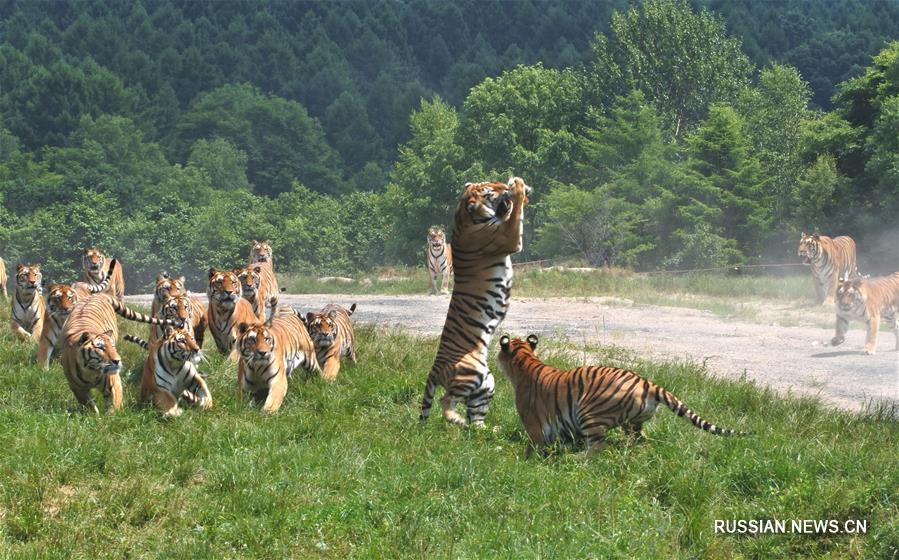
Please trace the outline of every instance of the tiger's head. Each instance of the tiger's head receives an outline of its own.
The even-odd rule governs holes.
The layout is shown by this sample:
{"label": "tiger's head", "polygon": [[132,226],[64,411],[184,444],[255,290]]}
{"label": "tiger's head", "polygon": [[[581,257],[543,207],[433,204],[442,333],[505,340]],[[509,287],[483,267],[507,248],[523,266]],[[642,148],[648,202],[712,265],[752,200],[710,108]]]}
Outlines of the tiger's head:
{"label": "tiger's head", "polygon": [[837,308],[845,313],[856,314],[861,314],[865,307],[866,301],[866,296],[862,279],[858,278],[851,280],[845,278],[841,278],[837,288],[835,297]]}
{"label": "tiger's head", "polygon": [[170,320],[175,325],[181,328],[185,328],[192,323],[193,313],[193,309],[189,297],[185,295],[178,295],[166,299],[160,308],[159,314],[161,318]]}
{"label": "tiger's head", "polygon": [[327,313],[315,313],[309,312],[303,321],[316,348],[328,348],[333,345],[338,335],[337,312],[333,309]]}
{"label": "tiger's head", "polygon": [[241,323],[238,327],[239,336],[238,341],[238,348],[241,355],[245,362],[250,365],[257,364],[270,364],[274,359],[276,347],[276,340],[267,326],[263,324],[259,324]]}
{"label": "tiger's head", "polygon": [[531,190],[521,178],[511,177],[507,183],[493,182],[466,183],[462,201],[470,219],[474,224],[487,223],[499,224],[509,218],[514,208],[513,192],[515,188],[525,188],[524,204],[528,202],[527,195]]}
{"label": "tiger's head", "polygon": [[183,362],[199,363],[203,357],[201,348],[188,330],[166,326],[163,332],[163,348],[166,355],[171,357],[174,361]]}
{"label": "tiger's head", "polygon": [[108,331],[102,334],[83,333],[80,338],[78,352],[81,367],[108,375],[120,374],[122,368],[121,359],[116,347],[115,333]]}
{"label": "tiger's head", "polygon": [[78,300],[76,290],[70,284],[51,284],[48,288],[47,303],[47,307],[50,314],[54,316],[68,316],[71,312]]}
{"label": "tiger's head", "polygon": [[510,378],[516,373],[522,371],[526,368],[528,360],[532,358],[536,359],[535,350],[538,344],[539,339],[535,334],[531,334],[524,340],[517,338],[512,339],[507,335],[503,335],[500,340],[500,347],[497,362],[503,372]]}
{"label": "tiger's head", "polygon": [[816,233],[814,234],[807,234],[802,231],[798,249],[798,255],[804,264],[810,264],[817,259],[821,251],[820,242],[820,235]]}
{"label": "tiger's head", "polygon": [[92,247],[84,250],[82,259],[83,263],[83,268],[93,277],[97,277],[103,274],[104,266],[106,262],[106,257],[104,253],[98,249]]}
{"label": "tiger's head", "polygon": [[21,264],[17,265],[16,284],[17,291],[25,295],[30,295],[36,292],[42,292],[42,275],[39,264],[26,265]]}
{"label": "tiger's head", "polygon": [[257,265],[234,269],[234,273],[238,276],[241,286],[243,297],[251,301],[255,300],[257,294],[260,289],[262,280],[262,268]]}
{"label": "tiger's head", "polygon": [[269,241],[261,241],[263,242],[253,240],[249,260],[251,264],[261,262],[272,262],[273,256],[273,251]]}
{"label": "tiger's head", "polygon": [[209,272],[209,281],[207,295],[211,306],[213,304],[223,308],[233,308],[242,295],[241,284],[237,275],[232,271],[223,271],[212,268]]}
{"label": "tiger's head", "polygon": [[442,250],[445,242],[445,233],[443,229],[439,227],[431,227],[428,232],[427,239],[428,245],[434,252]]}
{"label": "tiger's head", "polygon": [[182,276],[176,278],[171,276],[166,272],[162,272],[156,278],[156,283],[154,293],[155,300],[160,304],[172,297],[185,294],[185,278]]}

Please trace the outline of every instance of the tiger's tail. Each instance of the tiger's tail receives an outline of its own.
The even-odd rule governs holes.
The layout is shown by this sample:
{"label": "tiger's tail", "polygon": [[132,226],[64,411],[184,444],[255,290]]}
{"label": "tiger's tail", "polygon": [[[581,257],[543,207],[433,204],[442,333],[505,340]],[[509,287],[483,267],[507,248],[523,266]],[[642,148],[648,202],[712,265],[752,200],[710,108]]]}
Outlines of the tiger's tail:
{"label": "tiger's tail", "polygon": [[131,310],[114,298],[111,301],[112,307],[117,314],[129,320],[157,325],[169,325],[176,326],[175,322],[169,319],[160,319]]}
{"label": "tiger's tail", "polygon": [[87,288],[91,294],[99,293],[105,291],[109,286],[113,271],[117,264],[117,259],[113,258],[110,262],[107,274],[103,281],[96,285],[88,284]]}
{"label": "tiger's tail", "polygon": [[150,346],[149,342],[139,337],[127,334],[123,335],[124,340],[134,343],[140,346],[146,350],[149,350],[149,346]]}
{"label": "tiger's tail", "polygon": [[663,403],[675,413],[679,416],[684,416],[696,427],[716,435],[723,436],[750,436],[751,432],[745,432],[728,429],[717,426],[705,420],[691,410],[673,394],[663,388],[656,386],[657,390],[656,400]]}

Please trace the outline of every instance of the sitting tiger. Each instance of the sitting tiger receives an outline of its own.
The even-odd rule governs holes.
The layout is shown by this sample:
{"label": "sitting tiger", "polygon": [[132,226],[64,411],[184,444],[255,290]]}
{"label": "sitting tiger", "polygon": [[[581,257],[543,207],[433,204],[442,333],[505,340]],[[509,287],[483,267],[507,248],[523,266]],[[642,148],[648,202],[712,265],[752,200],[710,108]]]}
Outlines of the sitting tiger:
{"label": "sitting tiger", "polygon": [[[37,363],[42,366],[44,370],[48,370],[53,352],[56,348],[64,324],[79,299],[88,297],[92,294],[100,293],[107,289],[109,282],[109,275],[99,285],[94,286],[84,282],[76,282],[72,284],[51,284],[47,290],[47,300],[43,324],[37,356]],[[113,259],[110,264],[110,269],[114,268],[117,260]]]}
{"label": "sitting tiger", "polygon": [[340,361],[342,356],[348,356],[352,363],[356,364],[355,338],[352,323],[350,319],[356,308],[355,302],[348,310],[339,305],[329,304],[316,314],[311,312],[307,314],[303,321],[314,344],[318,362],[322,369],[322,377],[326,380],[330,381],[335,379],[340,369]]}
{"label": "sitting tiger", "polygon": [[431,227],[428,232],[427,239],[426,262],[429,273],[430,281],[430,294],[434,295],[438,293],[438,285],[437,278],[441,277],[439,293],[444,294],[448,293],[448,285],[453,266],[452,261],[452,250],[450,245],[446,242],[444,229],[437,227]]}
{"label": "sitting tiger", "polygon": [[875,355],[878,333],[881,319],[887,320],[894,330],[896,338],[896,349],[899,350],[899,271],[890,276],[877,278],[858,278],[851,280],[843,279],[837,290],[836,315],[836,333],[829,343],[834,346],[844,343],[850,319],[867,322],[867,332],[864,352],[868,355]]}
{"label": "sitting tiger", "polygon": [[747,433],[721,428],[704,420],[668,391],[634,372],[620,368],[599,366],[586,366],[563,371],[542,362],[534,352],[539,339],[533,333],[524,341],[501,336],[497,363],[513,385],[517,409],[529,438],[527,456],[536,448],[543,452],[546,446],[556,442],[573,443],[584,441],[591,453],[605,449],[607,432],[613,427],[622,426],[628,435],[640,437],[643,423],[651,419],[658,404],[662,403],[679,416],[685,416],[695,426],[716,435],[750,435]]}
{"label": "sitting tiger", "polygon": [[286,395],[289,377],[296,368],[303,367],[310,372],[321,372],[312,341],[295,311],[288,306],[280,306],[268,323],[241,323],[238,328],[239,335],[238,344],[240,355],[238,370],[238,380],[239,388],[244,394],[248,393],[260,400],[264,399],[263,410],[267,412],[274,412],[279,409]]}
{"label": "sitting tiger", "polygon": [[83,269],[83,274],[82,281],[95,286],[99,285],[105,281],[107,277],[111,277],[108,284],[107,293],[119,300],[119,302],[124,303],[124,298],[125,286],[122,267],[120,261],[116,267],[106,267],[107,258],[103,252],[96,248],[88,248],[84,250],[82,259]]}
{"label": "sitting tiger", "polygon": [[250,303],[259,321],[263,323],[266,319],[266,308],[273,310],[277,307],[279,289],[276,278],[273,272],[270,262],[260,262],[247,267],[234,269],[241,283],[242,297]]}
{"label": "sitting tiger", "polygon": [[254,240],[251,245],[251,249],[248,262],[248,266],[258,263],[266,262],[273,265],[273,251],[269,241],[264,241],[262,242]]}
{"label": "sitting tiger", "polygon": [[121,360],[116,347],[118,328],[115,314],[134,321],[160,324],[160,320],[132,311],[108,294],[102,293],[79,299],[64,325],[61,335],[63,343],[60,360],[69,386],[79,403],[98,413],[98,409],[91,395],[91,390],[101,386],[110,409],[114,411],[120,408],[122,403]]}
{"label": "sitting tiger", "polygon": [[468,183],[456,210],[452,242],[455,277],[455,284],[435,360],[427,379],[422,402],[420,420],[428,418],[437,386],[444,386],[447,394],[440,400],[444,417],[448,422],[464,426],[467,422],[455,409],[459,401],[465,401],[469,420],[473,426],[483,426],[486,413],[493,396],[495,381],[487,366],[487,349],[494,333],[503,320],[508,310],[513,273],[510,255],[522,250],[523,207],[528,203],[527,195],[530,189],[521,178],[513,177],[506,183]]}
{"label": "sitting tiger", "polygon": [[2,297],[4,300],[8,299],[7,284],[8,280],[5,261],[0,257],[0,290],[2,290]]}
{"label": "sitting tiger", "polygon": [[839,236],[835,238],[814,234],[808,235],[802,232],[799,244],[798,253],[804,264],[810,265],[818,303],[833,305],[837,286],[841,278],[853,279],[859,276],[856,258],[856,244],[850,236]]}
{"label": "sitting tiger", "polygon": [[233,271],[217,270],[213,268],[209,272],[207,322],[207,327],[212,335],[219,351],[227,356],[232,361],[237,361],[239,357],[236,342],[239,335],[238,326],[242,323],[252,324],[258,322],[257,318],[250,303],[241,296],[242,287],[238,277]]}
{"label": "sitting tiger", "polygon": [[12,303],[10,324],[14,333],[24,340],[36,340],[41,336],[45,314],[45,303],[42,296],[42,274],[39,264],[26,265],[21,264],[17,265],[17,273],[15,279],[16,287]]}
{"label": "sitting tiger", "polygon": [[204,409],[211,409],[213,402],[208,386],[197,370],[197,366],[203,357],[201,348],[187,329],[164,326],[161,339],[151,343],[130,335],[125,335],[124,339],[137,344],[150,352],[145,361],[141,379],[140,398],[142,402],[151,402],[162,412],[164,417],[176,417],[183,414],[177,400],[182,397]]}

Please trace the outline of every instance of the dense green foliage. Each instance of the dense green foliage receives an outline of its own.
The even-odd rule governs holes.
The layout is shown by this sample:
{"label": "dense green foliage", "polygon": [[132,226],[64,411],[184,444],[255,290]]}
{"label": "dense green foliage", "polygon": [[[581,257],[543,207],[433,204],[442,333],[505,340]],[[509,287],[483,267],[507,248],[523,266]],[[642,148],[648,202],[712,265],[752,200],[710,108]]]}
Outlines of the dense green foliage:
{"label": "dense green foliage", "polygon": [[[297,3],[156,2],[4,3],[0,12],[0,241],[8,261],[41,261],[52,279],[72,278],[81,247],[92,243],[123,259],[130,289],[143,289],[160,268],[184,272],[197,282],[209,266],[229,266],[244,260],[250,238],[270,238],[281,271],[345,273],[384,264],[420,262],[425,229],[434,223],[449,226],[460,188],[465,182],[519,175],[535,188],[527,219],[525,259],[575,255],[590,262],[647,269],[717,266],[739,262],[792,259],[799,230],[854,235],[865,270],[891,270],[899,266],[896,252],[899,46],[883,42],[895,34],[899,11],[892,3],[836,2],[810,9],[802,0],[766,5],[757,14],[739,3],[693,3],[677,0],[647,0],[639,4],[524,0],[519,2],[437,1]],[[843,38],[850,52],[840,59],[802,55],[821,43],[837,49]],[[847,22],[862,28],[852,36],[841,30]],[[795,16],[815,12],[807,25]],[[780,28],[785,40],[769,39]]]}
{"label": "dense green foliage", "polygon": [[[645,427],[645,441],[632,444],[613,429],[609,448],[593,458],[564,448],[545,458],[524,459],[525,439],[508,381],[501,374],[484,432],[449,427],[438,415],[422,426],[417,419],[422,379],[438,341],[364,326],[357,331],[359,365],[345,365],[333,384],[295,374],[280,412],[272,416],[237,398],[235,368],[214,351],[199,369],[207,375],[215,405],[209,412],[189,409],[180,418],[164,422],[153,408],[136,405],[136,386],[126,385],[124,409],[95,417],[80,410],[55,363],[47,374],[33,364],[34,346],[15,341],[7,330],[0,335],[0,360],[9,367],[0,380],[0,473],[0,549],[4,558],[482,558],[486,557],[607,558],[891,558],[899,545],[899,479],[894,446],[899,424],[887,415],[862,415],[828,409],[810,399],[785,399],[745,381],[726,381],[710,376],[697,364],[644,362],[615,347],[570,347],[547,338],[541,341],[544,360],[563,366],[579,363],[585,353],[602,362],[634,368],[662,384],[711,421],[755,433],[749,438],[720,438],[701,431],[663,408]],[[714,519],[861,519],[867,521],[867,535],[721,535],[714,532]],[[146,352],[124,341],[118,345],[129,377],[140,368]],[[145,334],[146,326],[123,322],[122,332]]]}

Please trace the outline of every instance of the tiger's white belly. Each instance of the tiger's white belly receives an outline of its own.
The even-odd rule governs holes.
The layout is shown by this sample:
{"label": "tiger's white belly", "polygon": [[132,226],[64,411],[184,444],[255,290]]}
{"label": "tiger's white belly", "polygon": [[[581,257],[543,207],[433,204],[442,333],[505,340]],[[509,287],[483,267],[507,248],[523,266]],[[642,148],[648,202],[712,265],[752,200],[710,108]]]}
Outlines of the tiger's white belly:
{"label": "tiger's white belly", "polygon": [[154,375],[157,387],[164,389],[176,395],[181,394],[188,386],[190,381],[197,373],[196,366],[191,362],[181,362],[180,366],[167,371],[163,364],[157,359]]}

